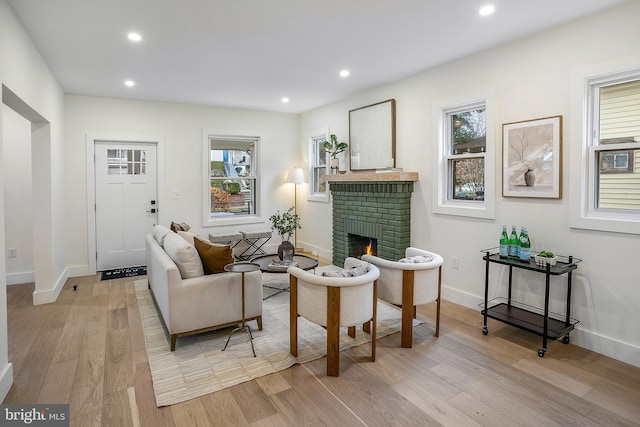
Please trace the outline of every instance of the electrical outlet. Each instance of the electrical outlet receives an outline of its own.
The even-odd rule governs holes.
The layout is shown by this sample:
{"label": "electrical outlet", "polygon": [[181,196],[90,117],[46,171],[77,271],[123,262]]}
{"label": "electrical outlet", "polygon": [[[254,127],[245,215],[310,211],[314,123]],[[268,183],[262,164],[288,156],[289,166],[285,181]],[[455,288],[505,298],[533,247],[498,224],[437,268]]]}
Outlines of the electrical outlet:
{"label": "electrical outlet", "polygon": [[17,256],[17,248],[13,247],[7,249],[7,254],[8,258],[16,258]]}
{"label": "electrical outlet", "polygon": [[459,257],[455,256],[453,256],[452,259],[452,268],[454,269],[458,269],[459,267]]}

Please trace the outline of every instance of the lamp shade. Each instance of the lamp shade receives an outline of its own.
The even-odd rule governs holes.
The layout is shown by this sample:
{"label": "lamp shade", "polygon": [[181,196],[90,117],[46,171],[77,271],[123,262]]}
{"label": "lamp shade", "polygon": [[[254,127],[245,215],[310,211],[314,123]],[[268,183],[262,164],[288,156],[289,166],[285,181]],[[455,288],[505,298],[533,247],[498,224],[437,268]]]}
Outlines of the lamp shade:
{"label": "lamp shade", "polygon": [[287,178],[287,183],[301,184],[305,182],[302,168],[293,168],[289,170]]}

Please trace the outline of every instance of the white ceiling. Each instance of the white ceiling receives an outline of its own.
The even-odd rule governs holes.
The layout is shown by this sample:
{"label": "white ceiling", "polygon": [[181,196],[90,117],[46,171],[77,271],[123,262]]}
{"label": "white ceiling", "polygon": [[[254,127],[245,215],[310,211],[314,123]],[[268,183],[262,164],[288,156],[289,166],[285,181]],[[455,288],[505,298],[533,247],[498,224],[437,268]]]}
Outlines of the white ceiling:
{"label": "white ceiling", "polygon": [[[364,90],[417,73],[422,70],[535,33],[629,0],[245,0],[7,0],[67,94],[75,94],[244,108],[295,113],[307,111]],[[479,17],[478,8],[489,3],[496,6],[496,12],[490,17]],[[135,45],[126,36],[132,31],[140,32],[144,39]],[[347,79],[338,76],[339,71],[346,68],[352,73]],[[130,89],[123,84],[126,79],[134,80],[137,85]],[[291,99],[286,105],[280,101],[283,96]]]}

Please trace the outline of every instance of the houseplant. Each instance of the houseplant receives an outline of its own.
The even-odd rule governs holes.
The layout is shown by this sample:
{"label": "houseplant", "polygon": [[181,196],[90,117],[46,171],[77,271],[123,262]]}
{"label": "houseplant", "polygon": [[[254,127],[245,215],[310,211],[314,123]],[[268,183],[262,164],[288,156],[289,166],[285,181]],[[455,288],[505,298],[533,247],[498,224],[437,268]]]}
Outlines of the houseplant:
{"label": "houseplant", "polygon": [[337,155],[345,151],[348,146],[347,142],[338,142],[338,137],[334,134],[330,134],[330,141],[325,140],[322,144],[322,148],[331,155],[331,167],[332,173],[337,173],[339,168],[339,161]]}
{"label": "houseplant", "polygon": [[[271,229],[277,231],[282,240],[282,242],[278,248],[278,255],[281,261],[292,261],[295,248],[289,240],[291,236],[296,230],[301,228],[300,222],[300,218],[297,214],[293,213],[295,207],[291,207],[286,212],[280,213],[278,209],[276,213],[269,217],[272,224]],[[284,258],[285,254],[287,255],[285,260]]]}

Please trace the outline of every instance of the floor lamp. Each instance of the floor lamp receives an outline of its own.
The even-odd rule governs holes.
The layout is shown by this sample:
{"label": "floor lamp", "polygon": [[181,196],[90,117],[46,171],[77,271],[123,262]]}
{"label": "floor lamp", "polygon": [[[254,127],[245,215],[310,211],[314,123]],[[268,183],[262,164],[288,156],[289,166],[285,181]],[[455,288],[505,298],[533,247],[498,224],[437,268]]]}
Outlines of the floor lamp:
{"label": "floor lamp", "polygon": [[[287,183],[294,183],[294,215],[297,215],[297,189],[298,185],[304,183],[304,179],[303,172],[302,168],[293,168],[289,170],[287,178]],[[296,252],[298,250],[297,243],[297,230],[294,230],[294,247]]]}

